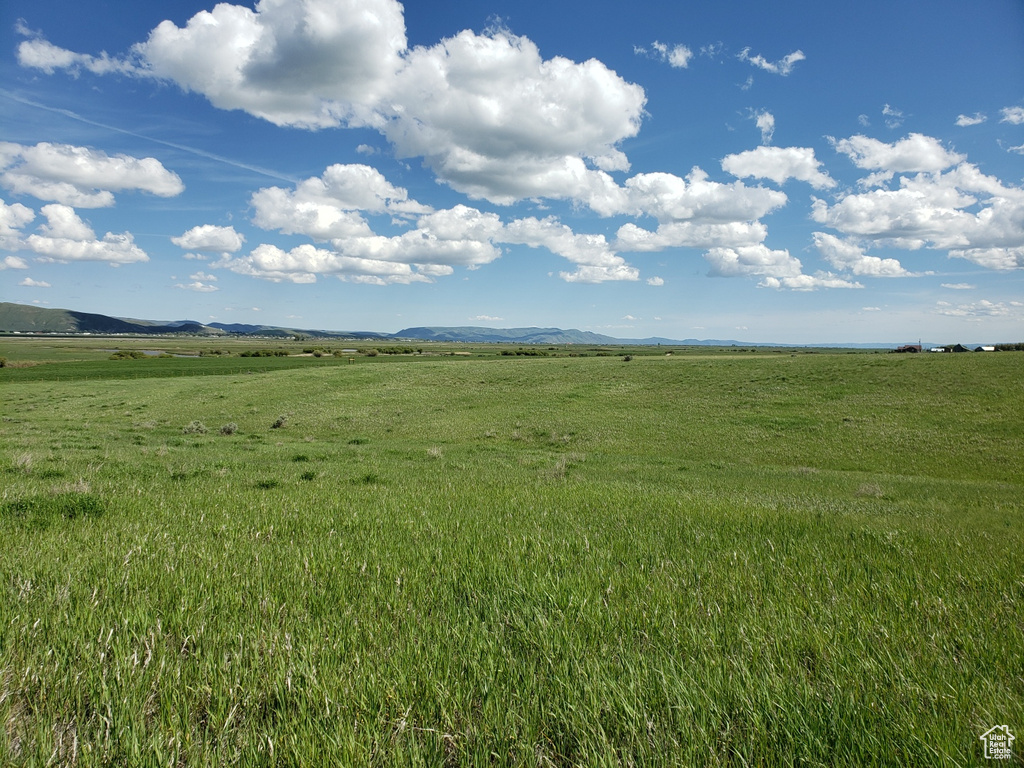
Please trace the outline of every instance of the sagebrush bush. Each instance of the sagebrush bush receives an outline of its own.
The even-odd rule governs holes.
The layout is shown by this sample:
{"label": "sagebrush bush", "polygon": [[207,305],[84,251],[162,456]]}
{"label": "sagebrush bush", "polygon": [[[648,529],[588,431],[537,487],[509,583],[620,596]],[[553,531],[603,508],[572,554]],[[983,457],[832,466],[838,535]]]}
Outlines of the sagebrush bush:
{"label": "sagebrush bush", "polygon": [[205,434],[209,430],[201,421],[195,420],[186,425],[182,430],[183,434]]}
{"label": "sagebrush bush", "polygon": [[233,435],[238,431],[238,427],[236,423],[232,422],[224,425],[220,427],[219,432],[222,435]]}

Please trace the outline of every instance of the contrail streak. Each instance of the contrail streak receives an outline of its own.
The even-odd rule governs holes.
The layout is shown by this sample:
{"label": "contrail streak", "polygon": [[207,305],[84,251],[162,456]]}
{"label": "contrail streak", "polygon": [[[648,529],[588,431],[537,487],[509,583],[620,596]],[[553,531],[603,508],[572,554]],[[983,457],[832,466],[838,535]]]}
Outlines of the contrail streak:
{"label": "contrail streak", "polygon": [[272,170],[244,163],[196,148],[144,135],[89,119],[69,110],[53,107],[30,100],[4,90],[0,88],[0,96],[9,100],[38,109],[57,114],[79,122],[137,138],[179,150],[223,164],[289,183],[297,183],[297,179],[293,178]]}

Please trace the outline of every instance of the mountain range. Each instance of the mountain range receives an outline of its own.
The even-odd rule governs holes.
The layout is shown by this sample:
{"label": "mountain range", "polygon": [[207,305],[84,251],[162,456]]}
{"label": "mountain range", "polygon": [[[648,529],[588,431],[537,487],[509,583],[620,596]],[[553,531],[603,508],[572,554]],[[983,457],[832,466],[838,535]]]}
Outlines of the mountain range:
{"label": "mountain range", "polygon": [[[206,324],[191,320],[157,321],[113,317],[64,309],[52,309],[0,301],[0,333],[33,334],[163,335],[180,334],[212,336],[295,337],[349,339],[360,340],[368,339],[478,343],[624,345],[656,345],[765,346],[748,342],[718,339],[618,338],[588,331],[573,329],[530,327],[500,329],[474,326],[444,327],[409,327],[394,333],[367,331],[333,331],[268,325],[211,323]],[[890,344],[839,344],[844,347],[885,348]]]}

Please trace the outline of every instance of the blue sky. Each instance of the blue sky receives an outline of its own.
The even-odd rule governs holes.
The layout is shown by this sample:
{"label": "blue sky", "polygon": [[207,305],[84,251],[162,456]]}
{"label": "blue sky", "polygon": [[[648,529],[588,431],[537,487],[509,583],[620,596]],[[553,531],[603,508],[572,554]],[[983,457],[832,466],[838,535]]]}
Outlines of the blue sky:
{"label": "blue sky", "polygon": [[625,337],[726,338],[756,342],[991,342],[1024,340],[1024,6],[1016,0],[901,2],[663,3],[494,1],[266,0],[256,3],[5,0],[0,18],[0,300],[142,318],[281,324],[310,328],[393,331],[412,325],[561,326]]}

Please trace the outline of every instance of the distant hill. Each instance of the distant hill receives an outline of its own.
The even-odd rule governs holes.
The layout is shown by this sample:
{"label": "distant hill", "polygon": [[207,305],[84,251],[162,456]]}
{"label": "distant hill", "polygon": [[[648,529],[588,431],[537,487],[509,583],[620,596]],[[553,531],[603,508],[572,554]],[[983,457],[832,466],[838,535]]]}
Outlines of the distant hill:
{"label": "distant hill", "polygon": [[258,325],[238,323],[229,324],[221,323],[210,323],[209,327],[218,329],[231,334],[269,336],[279,336],[283,337],[299,335],[316,337],[337,338],[372,338],[377,339],[390,338],[391,334],[368,331],[355,331],[357,332],[300,329],[266,325]]}
{"label": "distant hill", "polygon": [[859,348],[887,348],[895,345],[882,343],[873,344],[861,343],[806,345],[769,344],[717,339],[704,340],[694,339],[677,340],[659,337],[636,338],[618,338],[589,331],[549,327],[493,328],[474,326],[409,327],[394,333],[367,331],[340,331],[301,329],[279,326],[236,323],[215,323],[205,324],[190,320],[160,321],[113,317],[64,309],[52,309],[0,301],[0,333],[68,333],[157,335],[162,334],[242,335],[265,337],[301,337],[333,339],[437,341],[463,343],[496,343],[534,345],[606,345],[728,346],[825,346]]}
{"label": "distant hill", "polygon": [[39,333],[145,334],[152,335],[171,333],[189,333],[218,334],[223,332],[193,321],[182,321],[165,324],[117,318],[99,314],[80,312],[72,310],[43,308],[0,301],[0,332]]}
{"label": "distant hill", "polygon": [[525,328],[497,329],[471,326],[467,327],[416,327],[403,329],[392,335],[394,338],[475,343],[497,342],[502,343],[537,344],[590,344],[605,345],[622,343],[612,337],[591,332],[569,329],[529,327]]}

